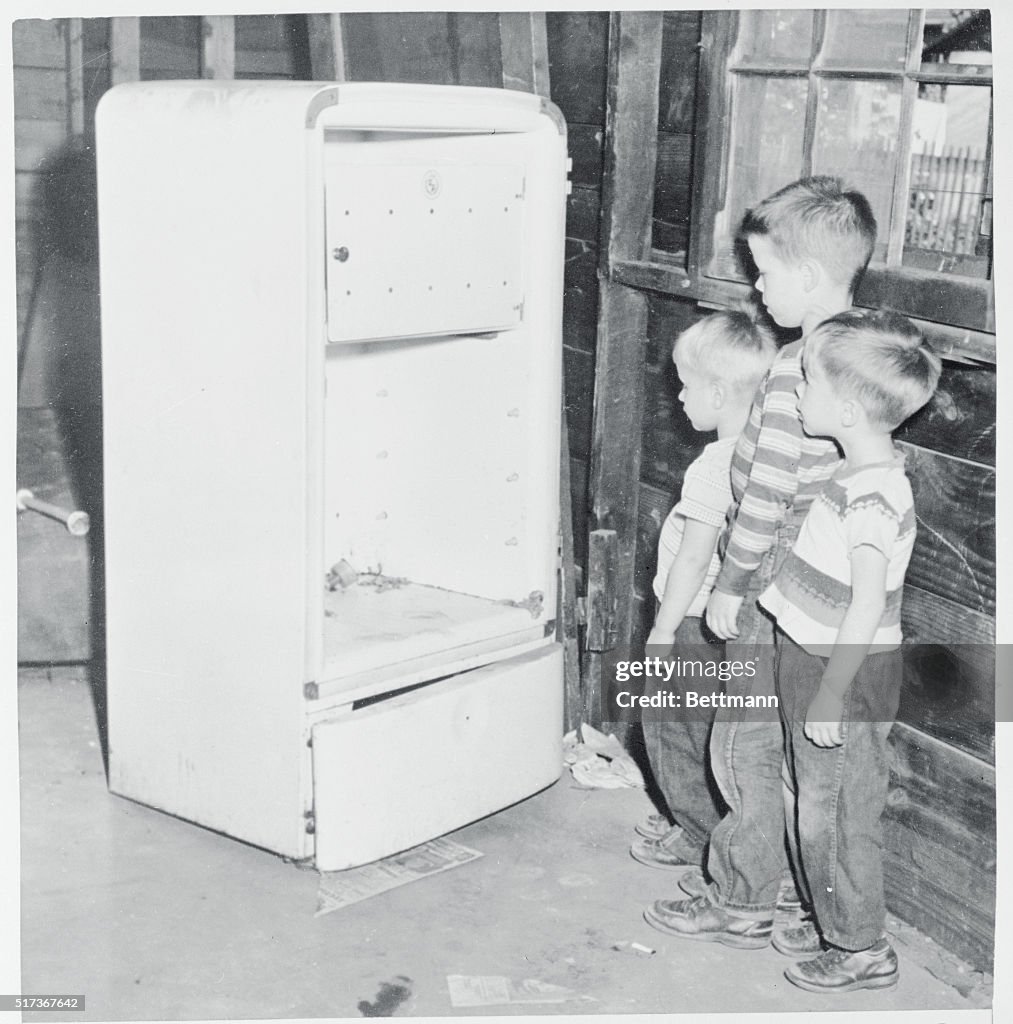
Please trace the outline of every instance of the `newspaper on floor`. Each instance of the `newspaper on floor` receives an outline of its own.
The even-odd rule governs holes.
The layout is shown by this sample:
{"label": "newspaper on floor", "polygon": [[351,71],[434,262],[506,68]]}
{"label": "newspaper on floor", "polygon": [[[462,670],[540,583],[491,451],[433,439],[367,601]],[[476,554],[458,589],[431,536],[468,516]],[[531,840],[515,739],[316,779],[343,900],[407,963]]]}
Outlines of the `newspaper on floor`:
{"label": "newspaper on floor", "polygon": [[594,997],[583,996],[569,988],[533,979],[515,981],[504,976],[475,976],[447,975],[447,982],[451,1003],[454,1008],[462,1008],[511,1004],[560,1003],[572,1000],[589,1000]]}
{"label": "newspaper on floor", "polygon": [[614,735],[605,735],[584,722],[578,729],[564,735],[564,762],[569,766],[573,778],[582,786],[589,788],[644,788],[644,780],[639,768]]}
{"label": "newspaper on floor", "polygon": [[376,862],[338,872],[321,872],[316,916],[362,901],[378,894],[423,878],[463,865],[484,855],[480,852],[445,838],[440,838]]}

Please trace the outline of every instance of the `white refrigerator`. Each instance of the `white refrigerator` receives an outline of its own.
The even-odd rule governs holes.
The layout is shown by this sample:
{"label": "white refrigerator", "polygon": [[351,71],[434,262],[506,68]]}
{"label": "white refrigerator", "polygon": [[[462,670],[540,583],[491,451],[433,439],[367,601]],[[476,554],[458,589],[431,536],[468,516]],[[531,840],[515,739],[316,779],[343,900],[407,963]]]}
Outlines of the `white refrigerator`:
{"label": "white refrigerator", "polygon": [[97,113],[103,372],[109,773],[112,792],[327,871],[363,864],[446,833],[547,787],[561,772],[562,651],[555,639],[562,296],[567,165],[565,123],[553,105],[526,93],[476,88],[354,83],[162,81],[119,85],[104,95]]}

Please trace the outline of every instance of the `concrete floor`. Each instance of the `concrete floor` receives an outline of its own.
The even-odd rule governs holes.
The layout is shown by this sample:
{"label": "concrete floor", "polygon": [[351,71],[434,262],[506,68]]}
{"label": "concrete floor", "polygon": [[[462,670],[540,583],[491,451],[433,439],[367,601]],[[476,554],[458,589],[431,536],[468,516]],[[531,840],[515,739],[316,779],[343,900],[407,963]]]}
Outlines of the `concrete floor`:
{"label": "concrete floor", "polygon": [[[22,992],[85,993],[87,1015],[37,1014],[37,1019],[146,1020],[553,1014],[830,1011],[873,1011],[872,1020],[896,1009],[966,1010],[988,1005],[988,989],[907,926],[892,922],[902,966],[901,982],[893,992],[823,997],[795,989],[781,977],[788,961],[773,950],[742,951],[666,937],[643,923],[641,910],[654,899],[676,894],[675,875],[638,865],[627,854],[633,823],[652,809],[643,791],[580,791],[568,776],[542,794],[455,833],[455,839],[484,853],[481,860],[316,918],[317,875],[273,855],[108,794],[90,691],[81,670],[22,670],[19,691],[22,792]],[[579,994],[579,1002],[455,1011],[449,1000],[446,975],[501,975],[564,985]],[[612,948],[623,941],[640,942],[658,950],[648,958]]]}

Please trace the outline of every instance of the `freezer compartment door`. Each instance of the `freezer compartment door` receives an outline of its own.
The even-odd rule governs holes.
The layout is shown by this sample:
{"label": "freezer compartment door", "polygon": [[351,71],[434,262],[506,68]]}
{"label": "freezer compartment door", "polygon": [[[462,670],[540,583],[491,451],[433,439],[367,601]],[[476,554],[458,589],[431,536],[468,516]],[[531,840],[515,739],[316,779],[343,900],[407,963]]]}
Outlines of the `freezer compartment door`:
{"label": "freezer compartment door", "polygon": [[560,645],[552,644],[512,659],[467,672],[317,724],[312,731],[316,867],[322,871],[340,870],[377,860],[454,830],[543,789],[558,778],[562,765],[562,654]]}
{"label": "freezer compartment door", "polygon": [[[506,330],[520,323],[524,298],[524,227],[525,205],[524,136],[380,135],[378,141],[353,141],[340,133],[325,147],[328,341],[345,342]],[[494,152],[519,162],[489,162]]]}

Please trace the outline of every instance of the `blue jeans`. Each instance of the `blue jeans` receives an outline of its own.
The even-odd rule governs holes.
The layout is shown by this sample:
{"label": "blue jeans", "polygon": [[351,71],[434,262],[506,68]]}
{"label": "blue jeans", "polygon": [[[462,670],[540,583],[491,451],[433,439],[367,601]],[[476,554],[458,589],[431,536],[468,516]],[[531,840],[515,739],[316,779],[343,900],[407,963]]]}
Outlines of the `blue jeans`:
{"label": "blue jeans", "polygon": [[789,812],[789,837],[801,896],[812,906],[820,932],[829,943],[849,951],[864,950],[883,937],[885,924],[881,818],[888,794],[890,754],[888,739],[899,705],[903,668],[900,650],[867,655],[845,698],[842,724],[845,742],[839,747],[820,748],[804,736],[806,710],[817,691],[828,660],[808,653],[779,631],[776,646],[777,679],[786,740],[784,775]]}
{"label": "blue jeans", "polygon": [[[712,772],[728,809],[720,823],[712,830],[706,869],[712,880],[710,899],[731,914],[759,919],[772,919],[782,877],[789,868],[785,842],[785,816],[781,772],[784,755],[784,741],[780,720],[769,712],[744,718],[742,710],[718,708],[711,736],[710,752]],[[752,576],[737,621],[739,637],[726,642],[726,659],[757,662],[756,676],[730,680],[725,691],[730,694],[774,696],[774,624],[756,602],[780,568],[797,535],[801,519],[779,527],[773,543]]]}
{"label": "blue jeans", "polygon": [[[659,789],[665,800],[671,816],[682,831],[674,830],[667,846],[677,841],[681,844],[675,853],[702,853],[712,830],[720,819],[721,813],[709,775],[708,748],[713,712],[694,717],[669,710],[654,714],[645,708],[642,721],[646,753]],[[720,662],[724,656],[724,644],[707,631],[700,617],[686,616],[676,631],[674,643],[666,658]],[[685,689],[684,680],[675,675],[668,683],[660,679],[654,687],[645,686],[645,694],[659,691]]]}

